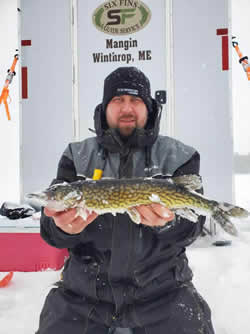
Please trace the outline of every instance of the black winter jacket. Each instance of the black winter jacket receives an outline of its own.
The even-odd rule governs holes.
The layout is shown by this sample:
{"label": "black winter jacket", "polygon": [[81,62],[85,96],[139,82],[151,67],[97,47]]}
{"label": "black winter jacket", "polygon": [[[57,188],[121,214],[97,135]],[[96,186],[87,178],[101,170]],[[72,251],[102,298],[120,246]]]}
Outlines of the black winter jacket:
{"label": "black winter jacket", "polygon": [[[163,295],[167,296],[168,292],[192,280],[192,273],[185,254],[185,247],[191,244],[201,232],[204,219],[200,218],[199,222],[195,224],[178,217],[174,221],[167,224],[165,228],[155,229],[146,226],[133,224],[127,214],[120,214],[116,216],[106,214],[100,216],[78,235],[69,235],[57,228],[52,219],[42,215],[41,222],[41,236],[51,245],[58,248],[69,248],[70,257],[65,266],[63,274],[63,287],[72,293],[86,298],[86,315],[94,305],[104,317],[117,319],[122,314],[120,321],[124,327],[138,326],[138,322],[145,324],[159,319]],[[57,177],[54,183],[64,181],[71,182],[78,179],[73,161],[63,155],[59,165]],[[196,151],[188,162],[181,166],[174,172],[173,176],[199,173],[199,155]],[[154,315],[150,310],[150,306],[155,305]]]}
{"label": "black winter jacket", "polygon": [[[205,218],[201,216],[198,223],[192,223],[179,217],[162,228],[152,228],[141,224],[137,225],[132,222],[127,214],[108,214],[100,215],[79,234],[71,235],[65,233],[55,225],[53,219],[48,217],[43,214],[41,218],[41,235],[48,244],[58,248],[68,248],[70,256],[64,267],[62,286],[64,290],[80,300],[84,304],[86,316],[92,315],[94,320],[109,324],[115,321],[118,327],[133,327],[142,326],[162,319],[166,316],[161,312],[162,305],[168,305],[171,298],[171,292],[191,282],[192,276],[185,253],[185,248],[189,245],[200,235]],[[96,125],[97,137],[88,139],[82,142],[70,144],[60,160],[56,179],[52,183],[57,183],[62,181],[71,182],[83,177],[92,177],[94,168],[98,168],[101,162],[104,170],[104,176],[117,178],[147,176],[149,171],[151,176],[160,177],[167,175],[177,176],[187,174],[199,174],[200,160],[199,153],[193,149],[169,137],[158,136],[158,113],[156,108],[154,118],[156,133],[150,128],[144,132],[139,132],[133,139],[131,146],[115,143],[117,139],[113,133],[103,131],[101,126]],[[97,124],[102,115],[101,110],[97,107],[95,117]],[[99,147],[105,148],[105,164],[102,163],[103,155],[99,152]],[[110,137],[112,142],[108,151]],[[148,147],[146,138],[150,138]],[[98,317],[93,316],[98,313]]]}

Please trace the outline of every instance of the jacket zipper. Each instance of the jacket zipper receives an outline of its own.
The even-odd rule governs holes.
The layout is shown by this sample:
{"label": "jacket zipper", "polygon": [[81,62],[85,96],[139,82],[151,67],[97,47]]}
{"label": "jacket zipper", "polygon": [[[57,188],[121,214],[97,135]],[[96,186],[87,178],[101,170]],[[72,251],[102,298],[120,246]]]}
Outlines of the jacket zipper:
{"label": "jacket zipper", "polygon": [[[110,285],[114,300],[115,306],[115,314],[116,316],[118,312],[118,308],[115,300],[115,295],[112,284],[110,277],[110,269],[112,266],[112,257],[113,243],[114,227],[113,229],[114,223],[114,219],[115,219],[112,215],[112,240],[111,253],[110,262],[110,266],[108,270],[108,279],[109,285]],[[111,316],[114,317],[114,315]]]}

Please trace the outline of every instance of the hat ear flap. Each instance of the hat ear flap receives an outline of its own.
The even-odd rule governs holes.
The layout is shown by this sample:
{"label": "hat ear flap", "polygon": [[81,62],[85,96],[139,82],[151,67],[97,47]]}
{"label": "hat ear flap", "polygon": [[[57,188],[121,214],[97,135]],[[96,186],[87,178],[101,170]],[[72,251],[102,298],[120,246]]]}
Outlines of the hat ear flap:
{"label": "hat ear flap", "polygon": [[94,125],[96,132],[96,133],[98,136],[102,136],[104,130],[108,129],[108,126],[106,120],[106,115],[104,109],[103,111],[103,106],[102,104],[98,104],[96,108],[94,114]]}
{"label": "hat ear flap", "polygon": [[152,98],[152,107],[151,112],[148,113],[148,118],[145,129],[151,129],[157,127],[157,129],[159,128],[159,124],[161,116],[162,106],[159,102]]}

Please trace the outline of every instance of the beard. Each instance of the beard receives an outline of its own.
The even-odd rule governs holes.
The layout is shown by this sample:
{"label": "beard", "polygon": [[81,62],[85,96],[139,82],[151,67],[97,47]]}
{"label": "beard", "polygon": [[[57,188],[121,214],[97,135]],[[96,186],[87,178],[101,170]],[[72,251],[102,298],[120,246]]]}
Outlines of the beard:
{"label": "beard", "polygon": [[118,132],[122,135],[121,136],[127,137],[131,135],[135,129],[137,127],[133,126],[124,126],[123,127],[119,127],[117,128]]}

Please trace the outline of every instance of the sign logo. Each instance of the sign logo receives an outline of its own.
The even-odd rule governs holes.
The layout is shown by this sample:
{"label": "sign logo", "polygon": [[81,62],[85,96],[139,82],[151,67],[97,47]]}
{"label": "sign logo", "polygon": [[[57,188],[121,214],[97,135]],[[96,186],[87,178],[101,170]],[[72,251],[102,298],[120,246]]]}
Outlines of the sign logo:
{"label": "sign logo", "polygon": [[142,1],[138,0],[111,0],[113,1],[108,1],[99,6],[94,12],[92,17],[93,23],[97,29],[105,33],[112,35],[125,35],[134,33],[144,28],[149,22],[151,18],[151,11]]}

